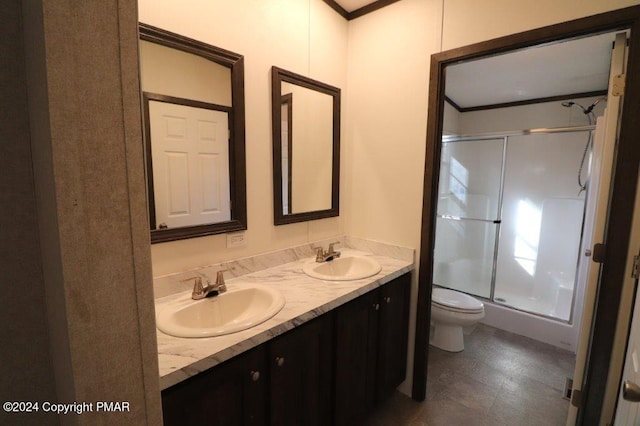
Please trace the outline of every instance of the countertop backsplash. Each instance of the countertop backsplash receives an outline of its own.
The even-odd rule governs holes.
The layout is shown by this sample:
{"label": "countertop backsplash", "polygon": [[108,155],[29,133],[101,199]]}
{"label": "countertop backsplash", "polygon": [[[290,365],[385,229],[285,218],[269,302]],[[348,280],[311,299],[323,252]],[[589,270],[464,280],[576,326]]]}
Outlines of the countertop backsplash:
{"label": "countertop backsplash", "polygon": [[184,272],[171,274],[154,278],[154,295],[156,299],[193,289],[193,281],[181,282],[200,273],[205,275],[213,281],[216,276],[216,272],[222,269],[230,269],[224,274],[227,280],[291,262],[315,256],[315,248],[320,246],[326,249],[330,243],[340,241],[335,250],[340,251],[340,248],[350,248],[374,254],[414,263],[415,249],[348,236],[341,236],[294,247],[258,255],[215,264]]}

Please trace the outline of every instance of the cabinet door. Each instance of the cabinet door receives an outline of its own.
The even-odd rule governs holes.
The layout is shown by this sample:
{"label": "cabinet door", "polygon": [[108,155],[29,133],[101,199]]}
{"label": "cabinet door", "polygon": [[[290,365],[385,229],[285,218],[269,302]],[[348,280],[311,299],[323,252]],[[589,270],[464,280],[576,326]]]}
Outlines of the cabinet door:
{"label": "cabinet door", "polygon": [[245,354],[240,355],[226,362],[163,391],[162,397],[164,425],[266,425],[266,393],[267,389],[266,352],[263,345]]}
{"label": "cabinet door", "polygon": [[353,425],[360,424],[370,410],[375,406],[375,384],[377,341],[377,320],[379,309],[379,291],[375,290],[352,301],[337,309],[335,313],[335,361],[334,424],[339,425]]}
{"label": "cabinet door", "polygon": [[381,287],[380,294],[379,337],[377,396],[379,400],[385,399],[396,387],[404,381],[406,374],[409,304],[411,274],[406,274]]}
{"label": "cabinet door", "polygon": [[270,424],[279,426],[296,425],[318,425],[329,424],[331,411],[330,388],[332,377],[332,315],[324,315],[273,340],[269,345],[270,381]]}

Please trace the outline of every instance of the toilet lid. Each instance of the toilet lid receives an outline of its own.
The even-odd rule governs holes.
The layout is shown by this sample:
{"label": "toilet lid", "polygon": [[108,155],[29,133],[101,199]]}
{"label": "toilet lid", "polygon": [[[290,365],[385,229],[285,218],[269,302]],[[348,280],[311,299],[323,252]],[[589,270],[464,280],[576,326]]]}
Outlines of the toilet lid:
{"label": "toilet lid", "polygon": [[448,289],[438,288],[433,288],[432,295],[432,302],[446,309],[469,312],[482,312],[484,306],[482,302],[466,294]]}

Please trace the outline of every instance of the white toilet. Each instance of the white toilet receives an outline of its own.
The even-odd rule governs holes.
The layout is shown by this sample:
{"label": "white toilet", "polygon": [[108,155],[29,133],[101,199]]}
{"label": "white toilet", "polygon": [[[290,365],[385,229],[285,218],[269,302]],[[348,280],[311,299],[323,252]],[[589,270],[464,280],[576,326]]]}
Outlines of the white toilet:
{"label": "white toilet", "polygon": [[431,316],[431,320],[434,327],[430,337],[430,344],[440,349],[451,352],[459,352],[464,350],[463,327],[472,325],[478,322],[485,316],[483,303],[469,295],[452,290],[434,287],[432,291]]}

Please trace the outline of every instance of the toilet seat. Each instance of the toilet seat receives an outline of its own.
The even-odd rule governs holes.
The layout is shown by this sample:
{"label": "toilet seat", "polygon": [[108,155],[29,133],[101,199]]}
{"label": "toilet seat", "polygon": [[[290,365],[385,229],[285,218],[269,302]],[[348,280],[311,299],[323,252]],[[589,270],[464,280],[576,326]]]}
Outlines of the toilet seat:
{"label": "toilet seat", "polygon": [[484,307],[483,303],[469,295],[448,289],[438,288],[433,288],[432,295],[432,304],[433,304],[442,309],[449,311],[461,313],[480,313],[484,311]]}

